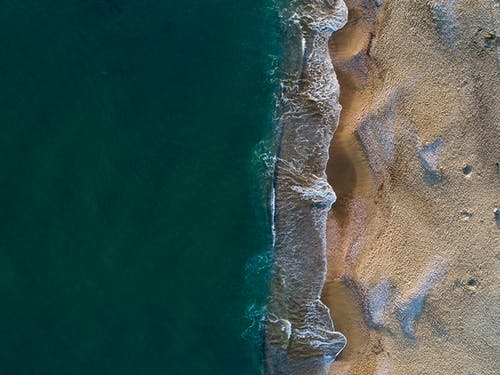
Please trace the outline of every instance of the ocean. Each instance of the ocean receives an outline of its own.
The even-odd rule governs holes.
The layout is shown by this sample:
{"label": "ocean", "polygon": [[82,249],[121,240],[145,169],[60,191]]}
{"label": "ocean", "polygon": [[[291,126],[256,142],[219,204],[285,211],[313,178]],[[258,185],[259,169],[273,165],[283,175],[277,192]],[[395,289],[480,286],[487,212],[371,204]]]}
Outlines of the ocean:
{"label": "ocean", "polygon": [[172,0],[5,0],[0,11],[0,127],[0,299],[0,375],[152,374],[260,374],[262,370],[263,342],[259,319],[268,291],[268,264],[272,238],[269,209],[276,84],[274,75],[280,47],[278,11],[272,0],[217,0],[176,2]]}

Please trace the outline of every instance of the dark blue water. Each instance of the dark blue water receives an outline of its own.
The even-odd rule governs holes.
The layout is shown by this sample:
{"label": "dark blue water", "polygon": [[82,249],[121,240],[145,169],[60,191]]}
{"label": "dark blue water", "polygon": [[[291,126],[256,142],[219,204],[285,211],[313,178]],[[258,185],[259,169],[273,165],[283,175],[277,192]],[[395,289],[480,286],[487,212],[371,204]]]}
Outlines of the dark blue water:
{"label": "dark blue water", "polygon": [[1,375],[114,374],[259,374],[260,347],[240,335],[250,323],[244,314],[251,304],[264,302],[267,284],[264,277],[252,275],[252,259],[268,250],[270,238],[265,183],[256,145],[272,132],[273,84],[270,78],[272,55],[277,55],[277,17],[269,0],[185,0],[181,2],[153,0],[8,0],[0,2],[0,132],[0,371]]}

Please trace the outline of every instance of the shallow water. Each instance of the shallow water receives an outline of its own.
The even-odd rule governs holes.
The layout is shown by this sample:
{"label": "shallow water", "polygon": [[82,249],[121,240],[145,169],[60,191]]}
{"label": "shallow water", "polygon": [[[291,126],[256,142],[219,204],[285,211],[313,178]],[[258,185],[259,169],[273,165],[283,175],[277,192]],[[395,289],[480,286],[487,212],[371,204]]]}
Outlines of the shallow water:
{"label": "shallow water", "polygon": [[262,348],[242,336],[259,339],[255,330],[242,334],[250,323],[245,313],[254,303],[257,309],[264,303],[267,290],[265,271],[254,268],[255,260],[270,249],[270,222],[268,212],[269,177],[263,160],[270,150],[258,142],[272,133],[274,83],[270,72],[278,49],[276,13],[268,1],[182,1],[126,0],[56,1],[4,1],[0,15],[2,55],[0,62],[0,121],[2,132],[0,139],[0,300],[0,374],[259,374]]}
{"label": "shallow water", "polygon": [[328,309],[321,301],[320,297],[326,275],[326,217],[337,196],[327,181],[326,170],[330,142],[338,123],[340,108],[338,100],[339,87],[328,50],[328,42],[332,33],[340,29],[347,21],[347,10],[343,2],[314,1],[292,1],[291,16],[286,26],[288,36],[283,89],[279,110],[280,144],[276,171],[275,224],[276,231],[275,258],[272,271],[271,294],[269,301],[269,323],[266,327],[266,351],[269,374],[298,375],[327,374],[330,363],[346,345],[345,337],[336,331]]}

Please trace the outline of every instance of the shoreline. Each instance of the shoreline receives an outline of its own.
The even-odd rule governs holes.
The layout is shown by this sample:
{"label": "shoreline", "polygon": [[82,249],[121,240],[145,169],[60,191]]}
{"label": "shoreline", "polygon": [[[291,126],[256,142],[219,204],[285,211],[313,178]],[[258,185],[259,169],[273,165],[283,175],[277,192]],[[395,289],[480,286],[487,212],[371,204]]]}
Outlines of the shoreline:
{"label": "shoreline", "polygon": [[283,85],[283,93],[279,107],[279,125],[280,135],[274,182],[274,264],[272,270],[268,308],[268,322],[266,328],[266,359],[267,369],[270,374],[323,374],[328,371],[329,365],[346,345],[346,338],[340,333],[335,331],[329,310],[321,301],[321,294],[326,276],[326,225],[328,213],[336,197],[327,180],[326,172],[330,143],[339,120],[340,106],[338,100],[339,88],[329,53],[328,44],[331,34],[343,27],[347,19],[347,9],[343,1],[337,1],[333,7],[319,1],[305,2],[299,1],[292,4],[294,12],[287,30],[291,36],[287,41],[289,55]]}

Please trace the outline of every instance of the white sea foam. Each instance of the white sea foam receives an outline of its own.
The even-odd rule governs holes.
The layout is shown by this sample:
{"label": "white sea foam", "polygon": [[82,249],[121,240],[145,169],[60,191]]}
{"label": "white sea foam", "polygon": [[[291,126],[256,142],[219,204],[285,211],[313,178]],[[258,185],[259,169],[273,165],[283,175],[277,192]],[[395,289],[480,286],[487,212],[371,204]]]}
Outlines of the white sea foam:
{"label": "white sea foam", "polygon": [[288,20],[290,54],[282,83],[282,94],[280,101],[278,127],[281,133],[274,188],[273,211],[275,233],[274,259],[268,308],[269,320],[266,328],[267,356],[268,370],[270,374],[300,375],[325,373],[329,364],[344,347],[346,342],[343,334],[335,332],[328,308],[319,300],[326,274],[326,221],[328,212],[336,197],[326,178],[325,172],[330,142],[338,122],[340,107],[338,102],[339,88],[328,51],[328,40],[332,32],[341,28],[347,20],[347,9],[343,1],[325,0],[292,0],[290,16],[283,18]]}

